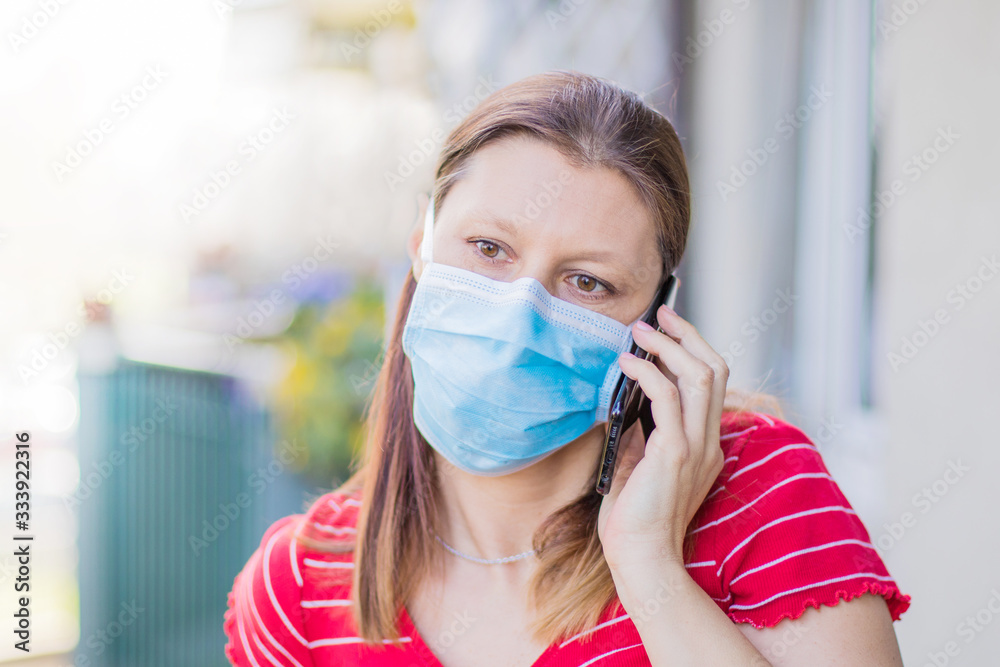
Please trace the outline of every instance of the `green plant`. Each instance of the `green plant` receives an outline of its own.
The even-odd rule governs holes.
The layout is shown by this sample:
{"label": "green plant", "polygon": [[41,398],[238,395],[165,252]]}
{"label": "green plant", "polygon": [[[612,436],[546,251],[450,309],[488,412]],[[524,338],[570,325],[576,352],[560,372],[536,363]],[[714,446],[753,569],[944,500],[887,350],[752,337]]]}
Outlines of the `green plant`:
{"label": "green plant", "polygon": [[300,304],[288,329],[271,340],[282,345],[292,357],[291,369],[278,385],[275,400],[275,412],[280,438],[306,444],[294,465],[310,483],[322,486],[335,486],[349,475],[352,459],[363,443],[364,413],[381,359],[384,333],[385,311],[382,287],[370,277],[362,277],[340,298],[327,302],[308,301]]}

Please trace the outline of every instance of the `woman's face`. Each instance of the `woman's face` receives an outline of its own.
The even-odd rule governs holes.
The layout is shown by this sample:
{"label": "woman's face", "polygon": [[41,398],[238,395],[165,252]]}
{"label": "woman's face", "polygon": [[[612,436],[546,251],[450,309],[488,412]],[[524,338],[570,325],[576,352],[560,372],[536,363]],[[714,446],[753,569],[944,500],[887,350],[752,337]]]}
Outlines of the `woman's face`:
{"label": "woman's face", "polygon": [[[466,269],[506,283],[528,275],[541,283],[552,296],[595,310],[628,325],[642,314],[653,299],[662,271],[653,220],[625,178],[607,167],[582,169],[570,165],[557,150],[539,140],[512,136],[480,148],[467,164],[467,171],[447,194],[434,224],[433,261]],[[423,267],[417,251],[423,232],[422,216],[407,244],[417,280]]]}

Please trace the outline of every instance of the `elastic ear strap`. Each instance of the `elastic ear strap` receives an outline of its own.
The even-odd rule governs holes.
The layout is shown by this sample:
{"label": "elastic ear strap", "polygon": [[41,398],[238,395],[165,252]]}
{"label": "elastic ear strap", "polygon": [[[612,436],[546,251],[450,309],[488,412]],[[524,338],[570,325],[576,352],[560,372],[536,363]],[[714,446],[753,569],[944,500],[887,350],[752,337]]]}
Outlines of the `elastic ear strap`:
{"label": "elastic ear strap", "polygon": [[420,258],[425,264],[432,262],[433,223],[434,217],[434,199],[432,195],[428,204],[424,224],[424,232],[420,247]]}

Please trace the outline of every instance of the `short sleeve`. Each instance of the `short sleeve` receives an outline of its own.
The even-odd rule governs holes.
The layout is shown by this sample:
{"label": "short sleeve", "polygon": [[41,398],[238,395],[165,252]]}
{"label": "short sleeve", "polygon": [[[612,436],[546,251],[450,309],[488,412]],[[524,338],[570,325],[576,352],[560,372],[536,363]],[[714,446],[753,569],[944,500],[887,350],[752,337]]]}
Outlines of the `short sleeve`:
{"label": "short sleeve", "polygon": [[233,588],[228,595],[228,608],[224,616],[224,631],[228,640],[225,646],[225,654],[230,663],[239,667],[261,665],[275,665],[294,667],[313,667],[305,631],[301,605],[302,579],[292,542],[292,532],[302,515],[290,515],[278,520],[266,530],[261,543],[235,578]]}
{"label": "short sleeve", "polygon": [[718,572],[727,596],[727,614],[732,620],[759,628],[773,626],[784,618],[799,618],[807,607],[834,606],[842,599],[849,600],[868,592],[883,596],[894,622],[909,606],[911,597],[902,593],[872,543],[868,531],[829,472],[816,446],[801,430],[781,420],[765,415],[737,453],[737,461],[725,484],[730,503],[719,518],[716,548]]}

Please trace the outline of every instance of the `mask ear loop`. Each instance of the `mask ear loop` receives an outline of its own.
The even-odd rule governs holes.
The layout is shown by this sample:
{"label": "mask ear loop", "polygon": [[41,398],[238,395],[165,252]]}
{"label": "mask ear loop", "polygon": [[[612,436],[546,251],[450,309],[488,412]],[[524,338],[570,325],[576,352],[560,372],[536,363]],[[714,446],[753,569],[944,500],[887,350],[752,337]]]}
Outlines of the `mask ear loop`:
{"label": "mask ear loop", "polygon": [[433,226],[434,218],[434,196],[432,195],[428,203],[424,224],[424,231],[420,247],[420,258],[425,265],[432,263]]}

